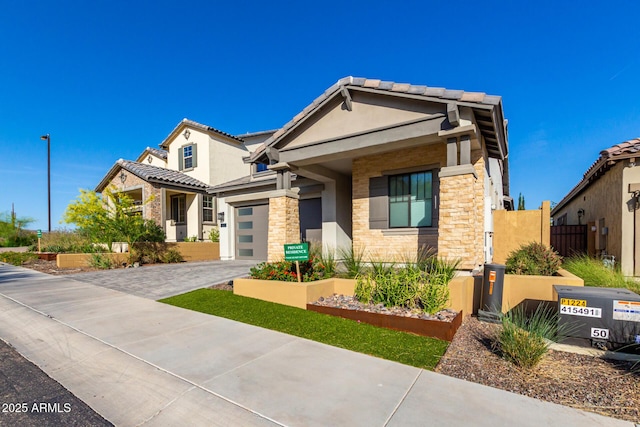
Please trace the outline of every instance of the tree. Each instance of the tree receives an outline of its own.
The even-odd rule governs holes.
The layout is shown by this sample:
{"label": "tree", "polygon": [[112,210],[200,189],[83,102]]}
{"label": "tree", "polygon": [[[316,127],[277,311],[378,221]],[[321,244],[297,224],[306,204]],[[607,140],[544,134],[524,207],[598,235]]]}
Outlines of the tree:
{"label": "tree", "polygon": [[525,210],[525,200],[523,195],[521,194],[523,193],[519,193],[518,202],[518,210]]}
{"label": "tree", "polygon": [[0,213],[0,246],[14,247],[21,246],[27,246],[35,243],[36,239],[36,235],[30,231],[24,230],[24,228],[35,221],[34,219],[27,217],[18,217],[13,213]]}
{"label": "tree", "polygon": [[[100,195],[94,191],[80,190],[80,196],[74,201],[68,205],[63,217],[64,222],[74,224],[95,243],[105,243],[111,251],[113,242],[121,241],[128,243],[131,259],[133,256],[133,244],[142,241],[164,241],[165,236],[162,231],[158,231],[159,227],[152,221],[143,219],[136,210],[136,206],[133,199],[124,193],[118,192],[115,187],[109,186]],[[151,198],[143,202],[143,205],[154,199]]]}

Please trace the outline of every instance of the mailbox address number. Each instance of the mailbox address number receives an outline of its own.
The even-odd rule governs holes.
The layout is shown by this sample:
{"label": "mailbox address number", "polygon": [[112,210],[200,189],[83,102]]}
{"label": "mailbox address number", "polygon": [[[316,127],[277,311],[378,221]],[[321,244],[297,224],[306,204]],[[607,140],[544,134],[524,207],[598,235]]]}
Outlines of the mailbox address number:
{"label": "mailbox address number", "polygon": [[602,318],[602,309],[600,308],[589,307],[575,306],[565,305],[561,305],[560,310],[560,314],[579,316],[598,318]]}

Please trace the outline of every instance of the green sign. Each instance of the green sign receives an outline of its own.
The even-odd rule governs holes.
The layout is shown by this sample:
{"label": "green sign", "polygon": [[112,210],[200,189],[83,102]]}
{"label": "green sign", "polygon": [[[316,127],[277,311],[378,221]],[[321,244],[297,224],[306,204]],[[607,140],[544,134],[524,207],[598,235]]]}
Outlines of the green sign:
{"label": "green sign", "polygon": [[284,244],[285,260],[288,261],[307,261],[309,258],[309,243],[300,243],[296,244]]}
{"label": "green sign", "polygon": [[37,232],[37,236],[38,238],[42,238],[42,233],[41,229],[38,229]]}

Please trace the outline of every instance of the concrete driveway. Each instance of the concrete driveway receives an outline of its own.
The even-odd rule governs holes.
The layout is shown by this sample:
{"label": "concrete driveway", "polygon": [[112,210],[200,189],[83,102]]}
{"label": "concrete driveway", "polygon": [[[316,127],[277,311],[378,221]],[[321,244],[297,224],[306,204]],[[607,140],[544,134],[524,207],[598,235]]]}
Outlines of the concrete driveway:
{"label": "concrete driveway", "polygon": [[188,292],[193,290],[227,282],[238,277],[248,276],[250,268],[258,263],[254,261],[233,260],[235,261],[216,261],[150,265],[137,268],[118,269],[74,274],[72,279],[146,298],[156,300]]}

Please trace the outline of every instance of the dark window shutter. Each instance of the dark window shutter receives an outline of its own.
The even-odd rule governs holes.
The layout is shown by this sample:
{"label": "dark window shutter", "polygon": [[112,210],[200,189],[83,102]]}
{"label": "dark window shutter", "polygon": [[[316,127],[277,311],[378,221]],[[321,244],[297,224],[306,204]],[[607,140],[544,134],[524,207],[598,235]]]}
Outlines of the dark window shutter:
{"label": "dark window shutter", "polygon": [[389,207],[388,200],[388,176],[383,176],[379,177],[374,177],[369,179],[369,229],[384,229],[388,228],[388,211]]}
{"label": "dark window shutter", "polygon": [[181,171],[184,169],[184,158],[183,160],[184,152],[184,147],[181,147],[179,150],[179,162],[178,166],[180,172]]}
{"label": "dark window shutter", "polygon": [[193,144],[192,147],[192,166],[193,168],[197,167],[197,148],[196,144]]}

